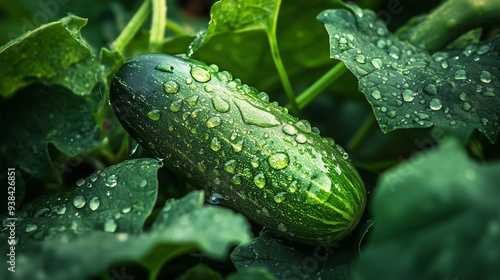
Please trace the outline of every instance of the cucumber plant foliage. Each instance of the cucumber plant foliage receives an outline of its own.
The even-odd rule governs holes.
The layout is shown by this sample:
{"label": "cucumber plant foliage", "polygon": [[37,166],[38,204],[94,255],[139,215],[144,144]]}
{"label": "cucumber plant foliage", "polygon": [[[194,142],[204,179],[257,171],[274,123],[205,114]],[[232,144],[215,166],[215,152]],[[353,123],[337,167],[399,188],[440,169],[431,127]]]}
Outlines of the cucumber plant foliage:
{"label": "cucumber plant foliage", "polygon": [[[100,0],[81,2],[77,1],[13,1],[0,5],[0,120],[0,181],[8,184],[0,194],[0,221],[1,279],[373,279],[374,275],[387,279],[497,279],[499,231],[498,189],[500,64],[499,5],[497,0],[471,1],[467,0],[417,1],[420,8],[429,14],[415,15],[411,1],[399,1],[405,12],[392,15],[391,28],[375,16],[395,1],[358,1],[362,7],[337,1],[223,0],[216,2],[204,19],[194,19],[179,1],[157,0],[112,1],[104,6]],[[131,98],[117,98],[117,87],[121,91]]]}

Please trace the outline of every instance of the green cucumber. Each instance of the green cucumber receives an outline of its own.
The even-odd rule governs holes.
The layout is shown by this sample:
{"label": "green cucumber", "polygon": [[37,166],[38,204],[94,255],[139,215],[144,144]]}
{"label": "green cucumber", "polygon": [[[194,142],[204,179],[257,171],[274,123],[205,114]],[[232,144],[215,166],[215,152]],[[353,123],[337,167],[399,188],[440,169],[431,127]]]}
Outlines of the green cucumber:
{"label": "green cucumber", "polygon": [[267,229],[293,240],[306,243],[325,242],[336,242],[343,239],[355,228],[363,213],[366,202],[366,192],[362,181],[357,171],[345,157],[344,151],[331,140],[322,138],[307,121],[298,119],[288,114],[286,109],[268,101],[268,96],[232,77],[230,73],[224,71],[220,72],[216,65],[207,66],[197,61],[164,54],[147,54],[129,60],[117,72],[112,81],[110,91],[110,101],[114,111],[123,126],[131,136],[158,157],[164,159],[165,165],[200,189],[204,189],[211,201],[236,210]]}

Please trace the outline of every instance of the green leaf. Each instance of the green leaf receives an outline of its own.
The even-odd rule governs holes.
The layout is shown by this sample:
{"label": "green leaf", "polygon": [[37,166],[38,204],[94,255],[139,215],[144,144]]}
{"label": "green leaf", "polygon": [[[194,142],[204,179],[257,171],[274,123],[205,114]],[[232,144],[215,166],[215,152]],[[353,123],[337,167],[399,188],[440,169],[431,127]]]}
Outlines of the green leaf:
{"label": "green leaf", "polygon": [[326,244],[328,243],[321,243],[315,247],[309,246],[299,246],[282,242],[266,232],[246,243],[242,243],[235,249],[231,255],[231,259],[238,269],[264,267],[272,274],[279,279],[350,279],[353,264],[358,256],[360,244],[364,235],[372,224],[371,220],[361,222],[350,237],[340,243]]}
{"label": "green leaf", "polygon": [[193,279],[202,280],[221,280],[223,279],[222,275],[218,272],[211,269],[207,265],[203,264],[199,264],[189,269],[175,280],[189,280]]}
{"label": "green leaf", "polygon": [[206,32],[200,33],[190,46],[189,53],[191,54],[209,41],[213,37],[220,34],[229,33],[242,32],[254,30],[262,30],[269,34],[273,34],[281,1],[273,0],[246,0],[242,1],[238,0],[223,0],[215,3],[211,9],[211,19],[210,24]]}
{"label": "green leaf", "polygon": [[499,53],[500,36],[459,49],[431,54],[410,44],[399,40],[389,32],[385,24],[377,18],[374,12],[360,9],[356,6],[350,5],[350,10],[326,10],[318,15],[318,19],[324,23],[330,35],[331,56],[344,62],[349,70],[359,79],[359,87],[371,104],[375,115],[382,131],[386,133],[400,128],[419,128],[435,126],[448,127],[469,127],[477,129],[489,138],[492,143],[496,140],[499,129],[500,85]]}
{"label": "green leaf", "polygon": [[0,92],[3,97],[11,97],[17,89],[37,81],[49,84],[60,84],[72,90],[75,94],[88,97],[97,81],[95,68],[91,51],[84,41],[80,38],[80,29],[86,24],[87,20],[76,16],[68,16],[56,22],[49,23],[27,33],[8,43],[0,48],[0,65],[4,65],[0,69]]}
{"label": "green leaf", "polygon": [[240,271],[236,273],[234,273],[230,275],[225,279],[229,280],[273,280],[277,279],[270,274],[264,269],[260,268],[248,268]]}
{"label": "green leaf", "polygon": [[3,136],[0,143],[3,164],[8,164],[11,168],[18,164],[23,171],[38,178],[55,181],[56,177],[48,152],[47,144],[51,143],[60,151],[69,156],[74,156],[89,150],[97,144],[98,128],[93,117],[89,103],[82,97],[75,95],[65,87],[59,86],[47,86],[37,83],[21,89],[14,97],[0,104],[0,118],[5,121],[0,131]]}
{"label": "green leaf", "polygon": [[[498,275],[500,232],[500,212],[498,207],[500,172],[500,161],[484,165],[471,161],[459,144],[454,141],[447,141],[435,150],[419,156],[385,173],[376,187],[371,208],[376,221],[366,247],[361,256],[356,279],[373,279],[373,274],[382,279],[496,279]],[[463,265],[467,263],[474,265]]]}
{"label": "green leaf", "polygon": [[[144,203],[142,211],[136,211],[133,204],[131,212],[123,213],[123,205],[117,204],[105,209],[107,193],[96,210],[103,209],[100,216],[104,219],[109,216],[115,219],[117,225],[116,232],[106,231],[100,226],[103,220],[95,220],[89,215],[90,201],[77,211],[83,215],[68,215],[65,220],[57,218],[62,211],[58,204],[52,209],[52,202],[60,200],[56,197],[46,202],[45,207],[37,211],[38,217],[26,219],[15,225],[21,229],[18,234],[29,229],[30,233],[22,233],[19,237],[19,244],[16,248],[16,267],[21,268],[14,274],[4,269],[0,272],[1,279],[35,279],[35,277],[45,277],[51,279],[87,279],[91,276],[96,276],[116,262],[132,262],[141,263],[155,276],[165,262],[178,255],[196,250],[200,250],[208,256],[220,259],[226,257],[230,246],[247,240],[250,236],[248,223],[244,217],[229,210],[214,206],[203,207],[203,192],[192,192],[182,199],[168,203],[155,222],[155,226],[148,231],[141,234],[124,233],[120,221],[128,222],[130,226],[142,226],[144,219],[150,212],[155,201],[157,188],[156,171],[160,166],[156,160],[148,159],[126,161],[102,172],[116,171],[118,183],[122,175],[124,185],[119,183],[115,187],[106,186],[106,178],[102,187],[114,190],[123,189],[123,195],[115,197],[117,202],[131,200]],[[74,211],[73,196],[59,197],[68,203],[65,212]],[[44,241],[30,239],[39,235],[42,231],[46,232]],[[9,232],[7,227],[0,232],[0,237],[6,240]],[[2,243],[2,250],[7,252],[8,244]],[[47,227],[33,229],[35,223],[40,227],[47,223]],[[137,216],[136,219],[127,219],[126,215]],[[79,188],[89,189],[86,182]],[[141,194],[135,191],[145,187]],[[144,178],[148,183],[142,188]],[[150,188],[154,193],[146,191]],[[113,200],[113,192],[109,195]],[[87,180],[93,180],[91,175]],[[183,236],[184,228],[187,234]]]}

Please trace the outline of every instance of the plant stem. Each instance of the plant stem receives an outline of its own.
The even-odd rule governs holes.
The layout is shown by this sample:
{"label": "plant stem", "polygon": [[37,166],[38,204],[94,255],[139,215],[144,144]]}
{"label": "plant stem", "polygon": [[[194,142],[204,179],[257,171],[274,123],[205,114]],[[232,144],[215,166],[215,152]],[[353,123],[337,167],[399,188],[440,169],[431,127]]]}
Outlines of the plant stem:
{"label": "plant stem", "polygon": [[160,52],[161,50],[162,43],[164,39],[167,19],[166,17],[167,9],[167,5],[165,0],[152,0],[152,13],[153,11],[152,20],[150,35],[149,44],[148,48],[149,52]]}
{"label": "plant stem", "polygon": [[290,108],[293,113],[298,113],[298,108],[296,98],[289,79],[282,61],[279,52],[278,45],[275,34],[269,34],[268,32],[268,37],[270,45],[272,55],[275,65],[280,77],[287,96],[290,104]]}
{"label": "plant stem", "polygon": [[450,43],[464,33],[474,28],[492,26],[500,23],[500,6],[498,0],[484,0],[480,1],[474,0],[447,0],[430,13],[423,21],[415,26],[409,28],[411,32],[402,33],[402,37],[411,43],[431,52],[441,49]]}
{"label": "plant stem", "polygon": [[[298,108],[294,92],[287,74],[280,55],[278,44],[276,36],[276,32],[277,20],[275,20],[272,25],[271,30],[267,30],[267,34],[271,52],[276,68],[278,72],[290,104],[290,110],[294,113],[298,113]],[[276,19],[279,12],[279,8],[274,11],[275,13],[275,17]],[[277,7],[281,7],[281,0],[279,0]]]}
{"label": "plant stem", "polygon": [[350,151],[352,151],[359,147],[367,137],[376,123],[376,121],[373,113],[370,112],[365,119],[365,120],[362,125],[358,130],[355,135],[351,138],[346,147]]}
{"label": "plant stem", "polygon": [[298,96],[296,100],[299,111],[302,110],[319,95],[328,87],[346,72],[347,72],[347,68],[346,68],[344,63],[339,62],[306,90]]}
{"label": "plant stem", "polygon": [[119,35],[116,39],[111,45],[113,50],[119,51],[119,52],[123,53],[125,48],[136,34],[145,21],[149,15],[151,11],[151,4],[150,0],[145,0],[138,10]]}

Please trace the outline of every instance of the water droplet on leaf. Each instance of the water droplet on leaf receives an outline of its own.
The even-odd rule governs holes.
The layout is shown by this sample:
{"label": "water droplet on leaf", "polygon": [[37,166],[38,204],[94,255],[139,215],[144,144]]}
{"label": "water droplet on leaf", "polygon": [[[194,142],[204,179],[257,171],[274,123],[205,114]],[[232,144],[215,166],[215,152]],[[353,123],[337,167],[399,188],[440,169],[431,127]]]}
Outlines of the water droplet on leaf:
{"label": "water droplet on leaf", "polygon": [[105,182],[106,186],[111,187],[115,187],[117,184],[117,179],[116,175],[113,174],[111,175],[107,178]]}
{"label": "water droplet on leaf", "polygon": [[75,207],[79,209],[83,207],[84,206],[86,202],[84,197],[80,195],[76,195],[78,196],[75,196],[73,200],[73,204]]}
{"label": "water droplet on leaf", "polygon": [[92,210],[97,210],[100,205],[100,199],[98,197],[94,197],[90,199],[89,204],[89,208]]}

